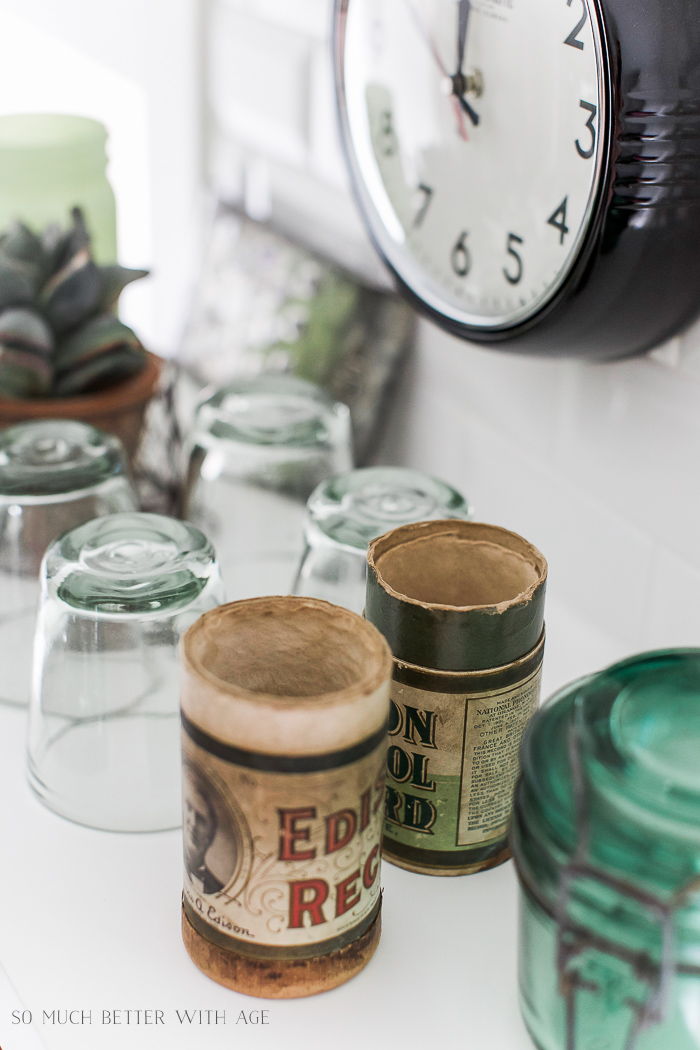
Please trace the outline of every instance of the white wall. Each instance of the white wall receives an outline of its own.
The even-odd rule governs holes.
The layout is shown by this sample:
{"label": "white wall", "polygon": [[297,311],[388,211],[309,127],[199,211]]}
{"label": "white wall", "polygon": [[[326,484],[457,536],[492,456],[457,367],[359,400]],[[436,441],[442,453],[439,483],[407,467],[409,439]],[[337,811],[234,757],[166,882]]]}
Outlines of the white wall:
{"label": "white wall", "polygon": [[443,476],[465,491],[476,505],[478,517],[519,531],[541,548],[550,562],[550,590],[611,637],[624,653],[665,645],[700,645],[700,381],[652,358],[602,365],[523,358],[476,348],[443,334],[426,322],[421,324],[419,344],[400,386],[399,395],[381,453],[383,458],[412,465]]}
{"label": "white wall", "polygon": [[[543,549],[550,562],[550,593],[560,609],[566,605],[580,643],[576,670],[591,669],[604,658],[656,646],[700,643],[700,327],[646,358],[603,366],[520,358],[463,344],[423,322],[415,355],[404,375],[379,458],[422,468],[452,482],[472,498],[480,518],[518,530]],[[330,17],[328,0],[210,0],[207,17],[208,63],[207,91],[212,115],[210,162],[220,191],[234,197],[245,193],[246,171],[262,164],[275,202],[319,220],[368,272],[372,255],[349,197],[333,119],[328,36]],[[276,70],[286,87],[282,101],[268,86],[269,70]]]}

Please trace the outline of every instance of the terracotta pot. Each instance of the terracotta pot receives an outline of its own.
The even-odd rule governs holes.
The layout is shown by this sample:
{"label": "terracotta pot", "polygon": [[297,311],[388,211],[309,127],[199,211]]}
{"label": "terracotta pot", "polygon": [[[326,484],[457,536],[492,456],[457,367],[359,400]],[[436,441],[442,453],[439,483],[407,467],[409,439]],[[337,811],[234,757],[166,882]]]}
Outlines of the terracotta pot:
{"label": "terracotta pot", "polygon": [[130,459],[134,456],[138,446],[146,408],[156,389],[162,368],[162,359],[147,352],[147,362],[139,373],[117,384],[94,393],[63,398],[33,399],[13,399],[0,397],[0,429],[22,422],[40,419],[72,419],[88,423],[121,439]]}

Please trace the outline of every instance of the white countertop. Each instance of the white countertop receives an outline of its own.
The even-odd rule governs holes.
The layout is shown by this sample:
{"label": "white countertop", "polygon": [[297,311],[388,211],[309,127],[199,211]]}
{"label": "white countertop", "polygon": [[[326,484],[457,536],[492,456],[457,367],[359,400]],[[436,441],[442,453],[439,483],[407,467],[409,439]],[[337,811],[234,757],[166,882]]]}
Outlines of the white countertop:
{"label": "white countertop", "polygon": [[[511,863],[472,877],[442,878],[415,875],[385,863],[382,868],[384,894],[382,939],[369,967],[344,986],[313,998],[287,1001],[258,1000],[226,990],[202,975],[188,958],[180,938],[181,837],[179,832],[133,835],[102,833],[71,824],[44,808],[28,789],[24,773],[25,712],[0,706],[0,843],[0,961],[17,994],[0,972],[0,1049],[10,1050],[109,1050],[128,1046],[130,1050],[206,1050],[284,1047],[288,1050],[370,1050],[391,1045],[412,1048],[462,1046],[466,1050],[533,1050],[519,1015],[516,974],[516,879]],[[626,654],[549,596],[543,696],[582,674],[601,667]],[[54,1023],[67,1012],[91,1014],[91,1024]],[[32,1027],[13,1024],[13,1012],[23,1008],[32,1012]],[[157,1009],[165,1023],[155,1023]]]}

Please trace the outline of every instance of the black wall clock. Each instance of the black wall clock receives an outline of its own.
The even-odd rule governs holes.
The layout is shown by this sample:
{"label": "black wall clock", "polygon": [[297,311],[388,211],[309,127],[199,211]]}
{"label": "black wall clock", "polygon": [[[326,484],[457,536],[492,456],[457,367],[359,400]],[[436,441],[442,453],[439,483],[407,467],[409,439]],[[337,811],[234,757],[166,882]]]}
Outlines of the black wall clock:
{"label": "black wall clock", "polygon": [[700,313],[700,0],[336,0],[334,29],[336,82],[342,136],[356,197],[375,246],[414,305],[453,334],[513,351],[607,359],[640,353],[671,337]]}

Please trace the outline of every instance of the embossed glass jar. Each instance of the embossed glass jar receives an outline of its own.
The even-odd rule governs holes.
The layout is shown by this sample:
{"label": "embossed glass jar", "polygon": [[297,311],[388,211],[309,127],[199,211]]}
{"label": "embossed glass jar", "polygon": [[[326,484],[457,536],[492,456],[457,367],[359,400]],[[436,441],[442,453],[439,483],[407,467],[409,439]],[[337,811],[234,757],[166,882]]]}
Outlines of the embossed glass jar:
{"label": "embossed glass jar", "polygon": [[0,667],[0,702],[24,707],[29,701],[32,658],[37,606],[40,592],[39,571],[45,550],[61,533],[93,518],[137,509],[137,498],[128,473],[124,448],[118,439],[82,422],[60,419],[26,422],[0,431]]}
{"label": "embossed glass jar", "polygon": [[224,594],[213,549],[202,532],[184,523],[155,514],[125,513],[97,518],[63,534],[47,551],[42,566],[42,595],[34,654],[34,677],[29,714],[28,777],[34,792],[49,808],[75,822],[109,831],[152,831],[178,827],[181,820],[178,673],[177,647],[182,634],[204,612],[220,604]]}
{"label": "embossed glass jar", "polygon": [[217,391],[198,407],[193,428],[184,445],[188,463],[185,491],[185,517],[206,533],[215,545],[228,596],[237,599],[290,592],[303,550],[303,528],[306,502],[318,483],[352,467],[350,415],[346,405],[334,401],[317,386],[290,375],[266,375],[239,380]]}
{"label": "embossed glass jar", "polygon": [[561,691],[538,713],[525,734],[511,830],[512,849],[521,884],[520,969],[521,1008],[531,1036],[540,1050],[696,1050],[700,1045],[700,650],[674,650],[637,656]]}
{"label": "embossed glass jar", "polygon": [[367,547],[370,542],[385,532],[408,523],[440,519],[472,519],[473,511],[467,500],[451,486],[422,472],[403,467],[367,467],[346,472],[320,484],[309,497],[304,530],[306,546],[292,593],[327,600],[361,614],[364,610],[367,573]]}

